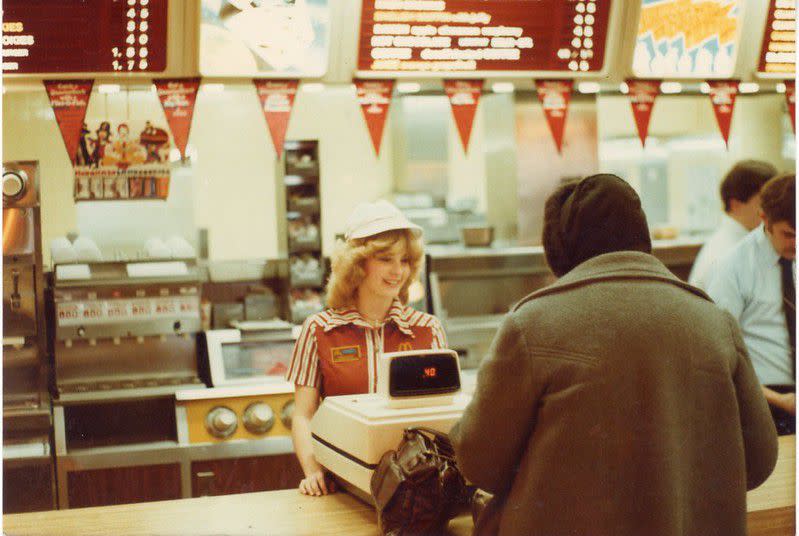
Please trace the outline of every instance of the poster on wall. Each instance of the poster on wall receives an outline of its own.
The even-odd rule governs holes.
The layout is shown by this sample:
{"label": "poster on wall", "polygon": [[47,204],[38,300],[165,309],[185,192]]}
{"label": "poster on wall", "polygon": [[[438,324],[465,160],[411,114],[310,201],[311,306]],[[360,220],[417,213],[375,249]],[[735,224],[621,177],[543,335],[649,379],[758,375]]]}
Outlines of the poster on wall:
{"label": "poster on wall", "polygon": [[200,73],[204,76],[292,77],[321,77],[326,73],[328,66],[330,31],[330,10],[328,0],[201,0],[200,52]]}
{"label": "poster on wall", "polygon": [[93,84],[93,80],[49,81],[43,81],[47,93],[68,154],[73,164],[85,153],[78,150],[83,148],[79,144],[82,138],[81,129],[85,128],[84,121]]}
{"label": "poster on wall", "polygon": [[169,192],[170,171],[169,156],[171,148],[168,131],[148,120],[127,120],[115,123],[107,119],[96,123],[84,124],[80,136],[79,157],[76,161],[74,197],[75,201],[122,200],[165,200]]}
{"label": "poster on wall", "polygon": [[739,80],[713,80],[708,82],[710,89],[709,94],[720,131],[727,147],[729,147],[729,136],[733,111],[738,90]]}
{"label": "poster on wall", "polygon": [[648,128],[655,99],[659,92],[660,80],[646,80],[628,79],[626,82],[628,86],[628,91],[631,103],[632,110],[642,147],[644,147],[648,133]]}
{"label": "poster on wall", "polygon": [[556,145],[558,153],[562,154],[562,144],[565,125],[573,84],[573,80],[536,80],[535,82],[538,98],[542,105],[546,119]]}
{"label": "poster on wall", "polygon": [[376,154],[379,156],[383,132],[387,117],[394,85],[394,80],[354,80],[357,98],[362,110]]}
{"label": "poster on wall", "polygon": [[676,77],[687,78],[728,77],[733,74],[739,47],[744,0],[642,0],[636,42],[633,59],[633,74],[639,78],[663,78]]}
{"label": "poster on wall", "polygon": [[257,80],[253,80],[265,119],[271,136],[278,160],[282,157],[285,137],[299,82],[298,80]]}
{"label": "poster on wall", "polygon": [[450,102],[453,115],[465,153],[468,152],[468,148],[475,115],[481,94],[483,85],[483,80],[444,80],[444,86],[445,92]]}
{"label": "poster on wall", "polygon": [[153,81],[160,101],[172,133],[173,138],[183,160],[186,158],[186,148],[190,131],[196,97],[200,82],[200,78],[191,78],[189,79],[162,79]]}

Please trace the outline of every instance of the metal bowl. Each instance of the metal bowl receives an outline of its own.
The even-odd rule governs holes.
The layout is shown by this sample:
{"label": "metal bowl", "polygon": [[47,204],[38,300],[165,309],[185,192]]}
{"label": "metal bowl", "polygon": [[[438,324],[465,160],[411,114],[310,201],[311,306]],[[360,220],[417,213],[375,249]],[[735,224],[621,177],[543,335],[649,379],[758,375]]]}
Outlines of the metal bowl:
{"label": "metal bowl", "polygon": [[494,236],[494,226],[473,226],[471,227],[462,227],[461,232],[462,240],[465,246],[470,247],[487,247],[492,244]]}

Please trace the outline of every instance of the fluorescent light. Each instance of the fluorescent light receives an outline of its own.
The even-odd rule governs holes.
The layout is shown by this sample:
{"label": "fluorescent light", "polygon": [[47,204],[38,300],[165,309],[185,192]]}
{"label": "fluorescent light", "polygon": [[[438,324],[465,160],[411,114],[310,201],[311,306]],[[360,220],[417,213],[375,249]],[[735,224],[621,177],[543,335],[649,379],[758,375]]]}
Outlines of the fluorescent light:
{"label": "fluorescent light", "polygon": [[738,88],[739,92],[743,94],[756,93],[759,91],[759,84],[752,82],[740,82]]}
{"label": "fluorescent light", "polygon": [[619,86],[619,91],[623,94],[628,94],[629,92],[629,87],[627,83],[626,82],[622,82]]}
{"label": "fluorescent light", "polygon": [[116,93],[120,92],[120,84],[100,84],[98,87],[98,92],[106,94],[112,93]]}
{"label": "fluorescent light", "polygon": [[699,88],[701,93],[705,94],[709,94],[711,89],[710,84],[706,82],[702,82]]}
{"label": "fluorescent light", "polygon": [[202,88],[204,92],[213,93],[222,93],[225,89],[225,85],[221,83],[203,83]]}
{"label": "fluorescent light", "polygon": [[323,83],[303,83],[302,88],[303,92],[314,93],[323,91],[325,87]]}
{"label": "fluorescent light", "polygon": [[592,94],[599,93],[600,89],[600,85],[596,82],[580,82],[577,88],[579,93],[584,94]]}
{"label": "fluorescent light", "polygon": [[514,84],[509,82],[497,82],[492,84],[492,91],[495,93],[513,93],[515,89]]}
{"label": "fluorescent light", "polygon": [[415,82],[404,82],[397,85],[397,91],[400,93],[418,93],[421,89],[420,84]]}
{"label": "fluorescent light", "polygon": [[785,83],[780,82],[775,85],[775,91],[778,93],[785,93],[786,91],[786,87]]}
{"label": "fluorescent light", "polygon": [[682,85],[678,82],[661,82],[660,89],[661,93],[666,94],[679,94],[682,90]]}

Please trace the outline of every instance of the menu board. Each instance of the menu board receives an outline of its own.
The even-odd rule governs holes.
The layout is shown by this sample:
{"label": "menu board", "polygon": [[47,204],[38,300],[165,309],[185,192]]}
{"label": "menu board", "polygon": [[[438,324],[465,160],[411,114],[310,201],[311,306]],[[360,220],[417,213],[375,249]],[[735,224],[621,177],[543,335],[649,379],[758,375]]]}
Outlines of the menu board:
{"label": "menu board", "polygon": [[771,0],[763,38],[759,63],[758,73],[780,77],[793,78],[796,71],[795,67],[796,55],[796,35],[795,31],[796,17],[796,5],[795,0]]}
{"label": "menu board", "polygon": [[609,0],[363,0],[360,27],[358,70],[377,72],[462,72],[485,71],[532,71],[576,73],[601,71],[604,63],[605,46],[611,4]]}
{"label": "menu board", "polygon": [[160,72],[166,69],[167,27],[168,0],[87,0],[75,1],[53,0],[4,0],[2,65],[4,74],[55,73],[107,73]]}
{"label": "menu board", "polygon": [[204,76],[293,77],[321,77],[327,72],[330,32],[330,12],[328,0],[201,0],[200,54],[200,73]]}
{"label": "menu board", "polygon": [[745,0],[642,0],[637,37],[633,60],[633,73],[640,78],[725,78],[733,75],[739,46],[741,23],[741,11]]}

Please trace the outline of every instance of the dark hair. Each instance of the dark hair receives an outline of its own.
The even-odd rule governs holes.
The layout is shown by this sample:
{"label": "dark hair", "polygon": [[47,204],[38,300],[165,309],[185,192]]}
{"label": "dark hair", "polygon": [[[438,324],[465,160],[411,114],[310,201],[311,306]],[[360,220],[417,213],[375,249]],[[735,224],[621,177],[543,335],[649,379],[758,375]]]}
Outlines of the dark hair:
{"label": "dark hair", "polygon": [[749,201],[752,197],[759,193],[765,183],[777,174],[777,169],[772,164],[757,160],[744,160],[737,163],[728,171],[721,183],[720,192],[725,212],[730,212],[731,204],[732,199],[745,203]]}
{"label": "dark hair", "polygon": [[641,206],[640,199],[632,187],[616,175],[608,174],[597,174],[579,181],[563,184],[550,195],[545,204],[544,221],[542,240],[547,261],[553,272],[560,277],[588,259],[606,253],[629,250],[651,253],[651,242],[646,218]]}
{"label": "dark hair", "polygon": [[761,192],[761,208],[765,217],[770,224],[786,221],[793,228],[795,228],[795,173],[789,173],[774,177],[765,184]]}

